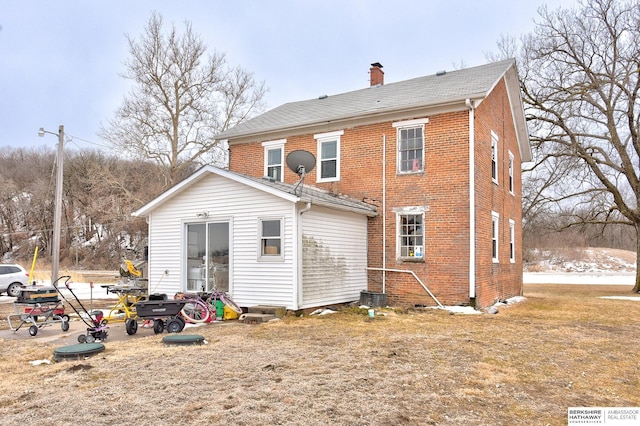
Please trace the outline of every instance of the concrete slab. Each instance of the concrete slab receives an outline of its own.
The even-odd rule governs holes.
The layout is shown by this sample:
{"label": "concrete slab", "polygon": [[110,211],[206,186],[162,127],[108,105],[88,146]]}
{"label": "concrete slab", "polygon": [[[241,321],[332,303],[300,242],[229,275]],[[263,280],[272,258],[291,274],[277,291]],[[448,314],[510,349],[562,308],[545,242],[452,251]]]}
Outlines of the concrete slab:
{"label": "concrete slab", "polygon": [[267,322],[276,318],[276,316],[272,314],[250,313],[245,313],[239,317],[238,321],[245,324],[258,324],[262,323]]}
{"label": "concrete slab", "polygon": [[253,306],[247,308],[247,313],[252,314],[270,314],[275,316],[279,318],[283,318],[286,313],[286,307],[277,306],[257,305]]}

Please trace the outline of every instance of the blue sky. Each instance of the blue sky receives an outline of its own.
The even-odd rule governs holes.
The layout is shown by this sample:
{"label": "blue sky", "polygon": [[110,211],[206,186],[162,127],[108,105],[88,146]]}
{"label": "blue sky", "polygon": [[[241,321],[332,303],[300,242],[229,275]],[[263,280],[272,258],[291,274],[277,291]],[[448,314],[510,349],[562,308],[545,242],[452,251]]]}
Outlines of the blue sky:
{"label": "blue sky", "polygon": [[55,147],[55,136],[37,137],[40,126],[55,133],[61,123],[71,139],[65,146],[71,149],[96,147],[105,143],[96,136],[100,126],[113,116],[129,88],[129,82],[121,77],[128,54],[125,33],[135,37],[141,34],[153,10],[161,14],[167,27],[174,23],[180,30],[188,20],[211,50],[224,53],[230,65],[243,67],[270,88],[265,100],[270,109],[284,103],[361,89],[368,85],[370,63],[379,62],[384,66],[385,82],[394,82],[466,66],[476,66],[486,62],[486,52],[495,51],[500,34],[518,35],[532,31],[539,6],[546,4],[552,9],[574,5],[574,0],[523,1],[505,0],[468,1],[458,0],[351,0],[333,1],[272,0],[268,1],[222,0],[0,0],[0,147]]}

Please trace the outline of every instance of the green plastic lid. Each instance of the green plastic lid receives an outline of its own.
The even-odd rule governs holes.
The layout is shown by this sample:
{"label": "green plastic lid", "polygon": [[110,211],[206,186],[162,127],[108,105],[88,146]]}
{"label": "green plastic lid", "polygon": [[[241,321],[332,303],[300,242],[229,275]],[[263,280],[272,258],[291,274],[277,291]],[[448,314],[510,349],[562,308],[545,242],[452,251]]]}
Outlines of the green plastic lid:
{"label": "green plastic lid", "polygon": [[69,359],[82,359],[100,352],[104,351],[105,347],[103,343],[86,343],[82,344],[77,344],[61,347],[54,350],[54,360],[57,361]]}
{"label": "green plastic lid", "polygon": [[202,335],[182,334],[171,334],[166,336],[162,339],[163,343],[167,344],[180,345],[186,345],[190,344],[195,345],[200,345],[204,343],[204,338]]}

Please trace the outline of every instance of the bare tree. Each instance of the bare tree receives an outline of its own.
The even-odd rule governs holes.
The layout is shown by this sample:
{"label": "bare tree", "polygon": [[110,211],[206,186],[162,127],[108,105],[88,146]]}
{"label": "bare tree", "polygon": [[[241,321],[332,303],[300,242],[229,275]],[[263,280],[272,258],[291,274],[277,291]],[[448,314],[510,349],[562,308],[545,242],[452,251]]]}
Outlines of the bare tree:
{"label": "bare tree", "polygon": [[[540,18],[533,33],[524,38],[524,53],[519,65],[523,96],[529,121],[534,127],[531,140],[537,151],[536,168],[545,168],[547,176],[552,176],[556,182],[545,180],[545,187],[539,193],[548,205],[554,204],[557,212],[565,213],[568,224],[627,224],[636,237],[636,248],[640,253],[640,97],[640,4],[636,1],[610,0],[586,0],[578,2],[578,8],[549,11],[545,6],[539,10]],[[637,262],[637,274],[634,292],[640,291],[640,257]]]}
{"label": "bare tree", "polygon": [[226,150],[215,141],[213,136],[242,121],[263,108],[262,100],[266,91],[265,85],[254,80],[252,74],[238,67],[232,68],[227,65],[224,55],[216,52],[206,57],[207,46],[193,31],[190,23],[186,22],[184,33],[179,34],[174,25],[167,34],[163,33],[163,21],[160,15],[153,13],[140,39],[127,36],[130,58],[125,62],[126,73],[122,76],[134,82],[133,90],[124,100],[116,115],[100,133],[119,152],[131,153],[139,158],[151,159],[166,168],[166,186],[174,184],[181,168],[195,163],[212,162],[220,166],[226,165]]}

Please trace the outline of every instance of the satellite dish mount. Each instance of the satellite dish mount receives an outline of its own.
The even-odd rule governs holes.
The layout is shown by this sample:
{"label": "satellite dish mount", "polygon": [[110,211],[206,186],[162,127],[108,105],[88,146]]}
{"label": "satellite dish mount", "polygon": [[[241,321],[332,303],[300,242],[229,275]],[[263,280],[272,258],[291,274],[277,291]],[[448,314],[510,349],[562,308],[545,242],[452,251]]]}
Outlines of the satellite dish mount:
{"label": "satellite dish mount", "polygon": [[313,170],[316,164],[316,160],[313,154],[304,150],[296,150],[291,152],[287,155],[286,162],[289,169],[298,175],[300,179],[296,184],[294,188],[294,192],[297,196],[297,190],[300,184],[304,182],[305,175]]}

